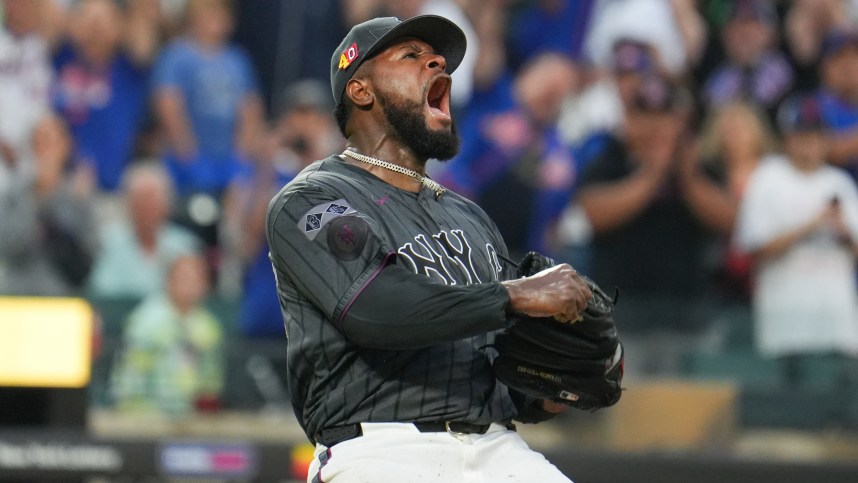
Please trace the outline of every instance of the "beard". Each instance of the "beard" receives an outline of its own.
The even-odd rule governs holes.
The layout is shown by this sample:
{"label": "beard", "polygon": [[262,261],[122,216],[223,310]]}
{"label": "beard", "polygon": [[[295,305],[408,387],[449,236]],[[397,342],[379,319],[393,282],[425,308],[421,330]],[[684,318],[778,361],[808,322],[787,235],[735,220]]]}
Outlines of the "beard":
{"label": "beard", "polygon": [[458,153],[460,142],[455,125],[452,122],[450,131],[430,129],[426,122],[423,103],[414,102],[405,100],[399,103],[393,103],[385,96],[380,98],[380,103],[390,126],[399,138],[418,158],[425,159],[449,160]]}

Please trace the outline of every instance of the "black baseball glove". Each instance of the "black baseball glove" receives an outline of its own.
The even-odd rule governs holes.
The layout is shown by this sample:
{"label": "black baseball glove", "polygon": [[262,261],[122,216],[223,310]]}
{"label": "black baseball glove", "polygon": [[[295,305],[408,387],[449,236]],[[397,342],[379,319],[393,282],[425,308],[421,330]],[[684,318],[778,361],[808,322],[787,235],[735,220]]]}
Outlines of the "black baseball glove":
{"label": "black baseball glove", "polygon": [[[514,325],[496,337],[495,346],[499,354],[492,365],[498,380],[513,389],[531,397],[565,403],[575,408],[594,410],[615,404],[620,398],[623,373],[623,350],[613,318],[613,308],[617,298],[609,298],[594,282],[584,277],[593,295],[578,321],[564,323],[551,318],[538,318],[518,316]],[[529,252],[518,266],[518,277],[530,276],[554,265],[553,260],[535,252]]]}

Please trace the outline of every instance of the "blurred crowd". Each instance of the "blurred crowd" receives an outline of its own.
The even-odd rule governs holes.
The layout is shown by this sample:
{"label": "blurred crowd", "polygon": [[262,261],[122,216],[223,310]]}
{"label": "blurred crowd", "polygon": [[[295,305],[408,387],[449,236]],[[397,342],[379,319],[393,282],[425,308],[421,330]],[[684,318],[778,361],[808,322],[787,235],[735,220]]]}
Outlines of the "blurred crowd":
{"label": "blurred crowd", "polygon": [[[172,413],[214,406],[224,383],[223,347],[228,338],[277,339],[284,335],[264,232],[265,209],[273,194],[305,166],[345,147],[335,125],[327,70],[333,50],[349,26],[378,15],[440,14],[453,20],[467,33],[468,53],[454,76],[452,100],[463,148],[453,160],[428,166],[433,178],[479,203],[497,223],[514,258],[536,249],[571,264],[604,287],[619,287],[618,317],[631,377],[677,375],[691,352],[723,349],[725,326],[748,325],[758,354],[785,362],[787,370],[803,355],[834,357],[846,376],[855,379],[858,350],[858,290],[855,268],[858,243],[858,0],[323,0],[279,3],[277,15],[265,15],[272,2],[213,0],[1,0],[0,67],[0,295],[80,295],[96,301],[116,297],[140,301],[123,323],[123,348],[113,368],[115,402],[128,407],[153,406]],[[239,301],[234,320],[226,320],[204,302],[213,295]],[[264,28],[236,29],[243,18],[280,21],[268,38]]]}

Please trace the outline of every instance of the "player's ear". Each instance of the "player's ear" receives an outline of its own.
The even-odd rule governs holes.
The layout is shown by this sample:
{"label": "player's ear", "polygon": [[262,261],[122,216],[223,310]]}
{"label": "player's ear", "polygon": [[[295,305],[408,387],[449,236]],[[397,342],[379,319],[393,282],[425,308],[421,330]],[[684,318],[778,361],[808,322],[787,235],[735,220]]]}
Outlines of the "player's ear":
{"label": "player's ear", "polygon": [[345,89],[345,93],[358,108],[365,109],[369,109],[372,105],[375,99],[371,85],[368,79],[364,78],[353,78],[348,81]]}

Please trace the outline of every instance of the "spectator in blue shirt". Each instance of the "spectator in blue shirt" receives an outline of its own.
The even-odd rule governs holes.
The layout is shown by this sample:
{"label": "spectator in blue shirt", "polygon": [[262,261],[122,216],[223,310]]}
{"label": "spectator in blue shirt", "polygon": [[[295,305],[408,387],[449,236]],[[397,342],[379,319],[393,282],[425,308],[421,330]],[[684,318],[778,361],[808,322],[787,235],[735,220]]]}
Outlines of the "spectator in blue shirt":
{"label": "spectator in blue shirt", "polygon": [[[54,59],[56,78],[54,88],[54,107],[68,124],[74,139],[75,159],[93,166],[96,175],[99,189],[106,192],[114,192],[118,189],[123,172],[133,154],[136,135],[146,112],[148,68],[158,42],[155,35],[126,35],[130,24],[119,6],[111,0],[85,0],[76,6],[70,17],[68,41],[61,46]],[[136,28],[156,28],[145,23],[133,22]]]}
{"label": "spectator in blue shirt", "polygon": [[246,53],[227,41],[233,26],[233,15],[228,0],[192,0],[189,5],[186,35],[175,40],[166,47],[156,65],[153,78],[156,113],[167,137],[167,147],[164,158],[181,196],[185,197],[194,193],[203,192],[218,196],[241,168],[242,161],[252,149],[254,139],[260,131],[263,111],[255,71]]}

